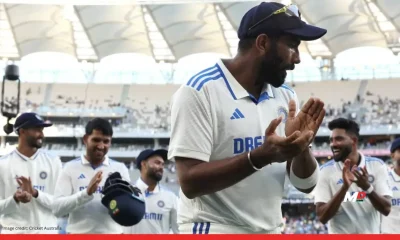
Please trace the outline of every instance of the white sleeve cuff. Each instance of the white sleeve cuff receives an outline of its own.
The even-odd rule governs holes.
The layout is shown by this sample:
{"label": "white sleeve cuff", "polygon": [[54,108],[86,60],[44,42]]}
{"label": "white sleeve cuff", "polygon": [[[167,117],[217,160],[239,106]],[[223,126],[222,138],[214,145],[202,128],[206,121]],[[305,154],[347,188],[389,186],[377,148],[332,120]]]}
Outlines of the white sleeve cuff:
{"label": "white sleeve cuff", "polygon": [[175,147],[169,148],[168,159],[173,160],[174,157],[182,157],[195,159],[207,162],[211,161],[210,160],[210,154],[204,153],[205,152],[196,151],[188,149],[181,148]]}
{"label": "white sleeve cuff", "polygon": [[86,189],[85,189],[83,190],[82,191],[78,193],[78,201],[79,205],[81,205],[91,201],[94,197],[93,193],[90,197],[90,194],[89,196]]}
{"label": "white sleeve cuff", "polygon": [[318,181],[320,169],[319,170],[318,162],[315,169],[315,170],[311,176],[307,178],[300,178],[295,175],[293,171],[293,164],[291,165],[290,172],[290,181],[294,187],[298,188],[299,189],[307,189],[315,187]]}
{"label": "white sleeve cuff", "polygon": [[19,203],[16,202],[14,198],[14,195],[13,195],[9,197],[8,197],[5,202],[6,202],[5,205],[5,213],[3,214],[8,214],[13,213],[18,211],[19,207]]}

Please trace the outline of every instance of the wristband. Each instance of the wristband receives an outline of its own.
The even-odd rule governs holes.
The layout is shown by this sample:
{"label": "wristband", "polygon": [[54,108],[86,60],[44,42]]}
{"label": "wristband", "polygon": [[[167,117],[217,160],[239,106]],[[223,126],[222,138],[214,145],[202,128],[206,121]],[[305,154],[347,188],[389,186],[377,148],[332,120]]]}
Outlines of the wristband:
{"label": "wristband", "polygon": [[259,168],[255,167],[251,160],[250,153],[250,152],[249,150],[247,157],[249,162],[253,169],[255,169],[257,171],[261,170],[263,168]]}
{"label": "wristband", "polygon": [[371,194],[374,190],[374,188],[372,184],[370,186],[366,191],[367,194]]}
{"label": "wristband", "polygon": [[290,173],[289,179],[293,186],[299,189],[308,189],[316,186],[317,182],[318,182],[320,169],[319,170],[318,163],[312,175],[307,178],[300,178],[295,175],[293,171],[293,164],[291,164]]}

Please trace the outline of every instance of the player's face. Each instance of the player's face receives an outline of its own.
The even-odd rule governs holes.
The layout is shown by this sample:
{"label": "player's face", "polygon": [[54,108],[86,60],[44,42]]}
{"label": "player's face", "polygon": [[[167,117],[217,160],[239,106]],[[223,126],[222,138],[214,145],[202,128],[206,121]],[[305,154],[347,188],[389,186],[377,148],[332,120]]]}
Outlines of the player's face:
{"label": "player's face", "polygon": [[292,70],[295,68],[295,64],[300,64],[300,58],[298,49],[300,42],[298,38],[291,36],[282,36],[277,40],[273,40],[269,41],[269,51],[266,51],[261,65],[258,82],[266,82],[270,84],[275,87],[280,87],[285,81],[287,74],[287,70]]}
{"label": "player's face", "polygon": [[23,129],[27,145],[32,148],[41,148],[43,144],[44,135],[43,132],[43,127],[39,127],[35,128]]}
{"label": "player's face", "polygon": [[102,161],[107,153],[111,144],[111,136],[107,136],[102,133],[101,131],[97,130],[93,130],[92,134],[89,135],[85,135],[84,140],[86,147],[86,153],[91,160],[94,161]]}
{"label": "player's face", "polygon": [[348,135],[344,129],[334,129],[331,134],[330,141],[330,145],[333,155],[335,161],[340,161],[344,162],[349,155],[353,150],[353,147],[355,143],[354,139],[350,136]]}
{"label": "player's face", "polygon": [[396,166],[400,166],[400,148],[398,149],[391,154],[391,157],[394,163],[396,163]]}
{"label": "player's face", "polygon": [[148,158],[146,162],[146,170],[147,176],[158,182],[159,181],[162,179],[163,175],[164,165],[164,161],[162,157],[158,156],[153,156],[149,158]]}

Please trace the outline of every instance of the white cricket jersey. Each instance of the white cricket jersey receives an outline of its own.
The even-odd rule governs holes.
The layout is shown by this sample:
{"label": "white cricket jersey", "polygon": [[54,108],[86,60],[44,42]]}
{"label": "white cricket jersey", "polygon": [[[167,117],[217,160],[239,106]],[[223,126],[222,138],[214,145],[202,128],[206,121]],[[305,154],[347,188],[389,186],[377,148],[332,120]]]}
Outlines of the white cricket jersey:
{"label": "white cricket jersey", "polygon": [[[333,234],[367,234],[380,233],[380,214],[373,206],[367,196],[362,202],[343,202],[337,213],[334,216],[328,223],[328,233]],[[320,167],[320,177],[317,185],[314,191],[315,203],[321,202],[326,203],[332,199],[335,194],[339,191],[343,184],[342,171],[344,164],[341,162],[337,162],[331,160]],[[369,181],[373,186],[376,193],[382,196],[392,196],[392,192],[389,186],[388,171],[385,163],[381,160],[377,158],[365,156],[360,153],[361,157],[361,163],[357,166],[362,167],[366,166],[369,176]],[[349,192],[363,192],[363,190],[354,183],[349,187]]]}
{"label": "white cricket jersey", "polygon": [[[67,233],[79,234],[84,233],[100,233],[119,234],[123,232],[122,226],[115,222],[108,213],[108,209],[101,203],[102,195],[101,193],[106,180],[111,173],[115,172],[119,172],[124,180],[130,182],[129,172],[126,166],[122,163],[110,159],[106,157],[103,164],[94,169],[82,154],[80,158],[68,162],[64,167],[61,174],[58,179],[57,184],[58,188],[56,190],[53,210],[57,217],[62,217],[68,214],[68,221],[66,229]],[[89,196],[86,190],[92,178],[98,171],[103,171],[102,180],[99,185],[98,189],[93,195]]]}
{"label": "white cricket jersey", "polygon": [[[288,103],[293,98],[296,102],[298,111],[299,105],[295,92],[285,85],[277,89],[266,83],[258,101],[241,86],[220,60],[217,64],[200,72],[192,77],[187,83],[182,85],[173,96],[171,108],[171,135],[169,147],[169,159],[174,160],[173,157],[184,157],[196,159],[207,162],[220,160],[244,153],[259,147],[264,142],[265,130],[273,119],[283,116],[283,122],[278,126],[276,133],[281,136],[285,136],[284,129],[288,113]],[[194,233],[231,233],[232,230],[225,230],[224,226],[230,226],[237,233],[273,232],[281,226],[282,222],[281,206],[286,172],[286,163],[273,163],[236,184],[221,191],[192,199],[188,199],[180,190],[178,218],[180,229],[188,229]]]}
{"label": "white cricket jersey", "polygon": [[[30,158],[23,155],[15,149],[10,153],[4,156],[0,160],[0,225],[2,225],[2,234],[25,234],[29,233],[46,234],[54,234],[58,232],[57,218],[53,215],[52,210],[53,196],[56,186],[57,178],[61,172],[62,164],[59,157],[51,155],[45,151],[40,149]],[[13,197],[19,187],[16,178],[21,176],[30,177],[34,188],[38,190],[38,197],[33,199],[28,203],[16,203]]]}
{"label": "white cricket jersey", "polygon": [[172,192],[166,189],[159,184],[155,188],[152,192],[148,192],[148,185],[139,178],[134,185],[139,188],[145,197],[146,211],[144,216],[142,220],[137,224],[131,227],[127,227],[123,230],[125,234],[168,234],[172,230],[173,233],[178,233],[177,216],[177,196]]}
{"label": "white cricket jersey", "polygon": [[396,172],[392,168],[389,173],[389,181],[391,189],[392,189],[393,195],[391,202],[392,202],[391,211],[389,215],[387,217],[382,215],[381,232],[384,234],[399,234],[400,232],[400,176],[396,174]]}

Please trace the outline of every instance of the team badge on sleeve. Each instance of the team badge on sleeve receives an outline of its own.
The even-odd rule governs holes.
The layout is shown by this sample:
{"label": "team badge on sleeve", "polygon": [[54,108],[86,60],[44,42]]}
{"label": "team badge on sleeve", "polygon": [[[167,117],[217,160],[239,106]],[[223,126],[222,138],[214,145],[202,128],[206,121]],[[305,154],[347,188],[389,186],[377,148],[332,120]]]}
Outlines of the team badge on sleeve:
{"label": "team badge on sleeve", "polygon": [[369,183],[373,183],[375,179],[376,178],[372,175],[369,175],[368,178]]}
{"label": "team badge on sleeve", "polygon": [[46,179],[47,177],[47,173],[44,171],[40,172],[40,175],[39,175],[41,179]]}
{"label": "team badge on sleeve", "polygon": [[288,115],[288,110],[284,107],[280,106],[278,109],[278,117],[282,117],[282,122],[285,123],[287,119]]}
{"label": "team badge on sleeve", "polygon": [[157,202],[157,205],[161,208],[163,208],[165,205],[164,201],[161,200]]}

